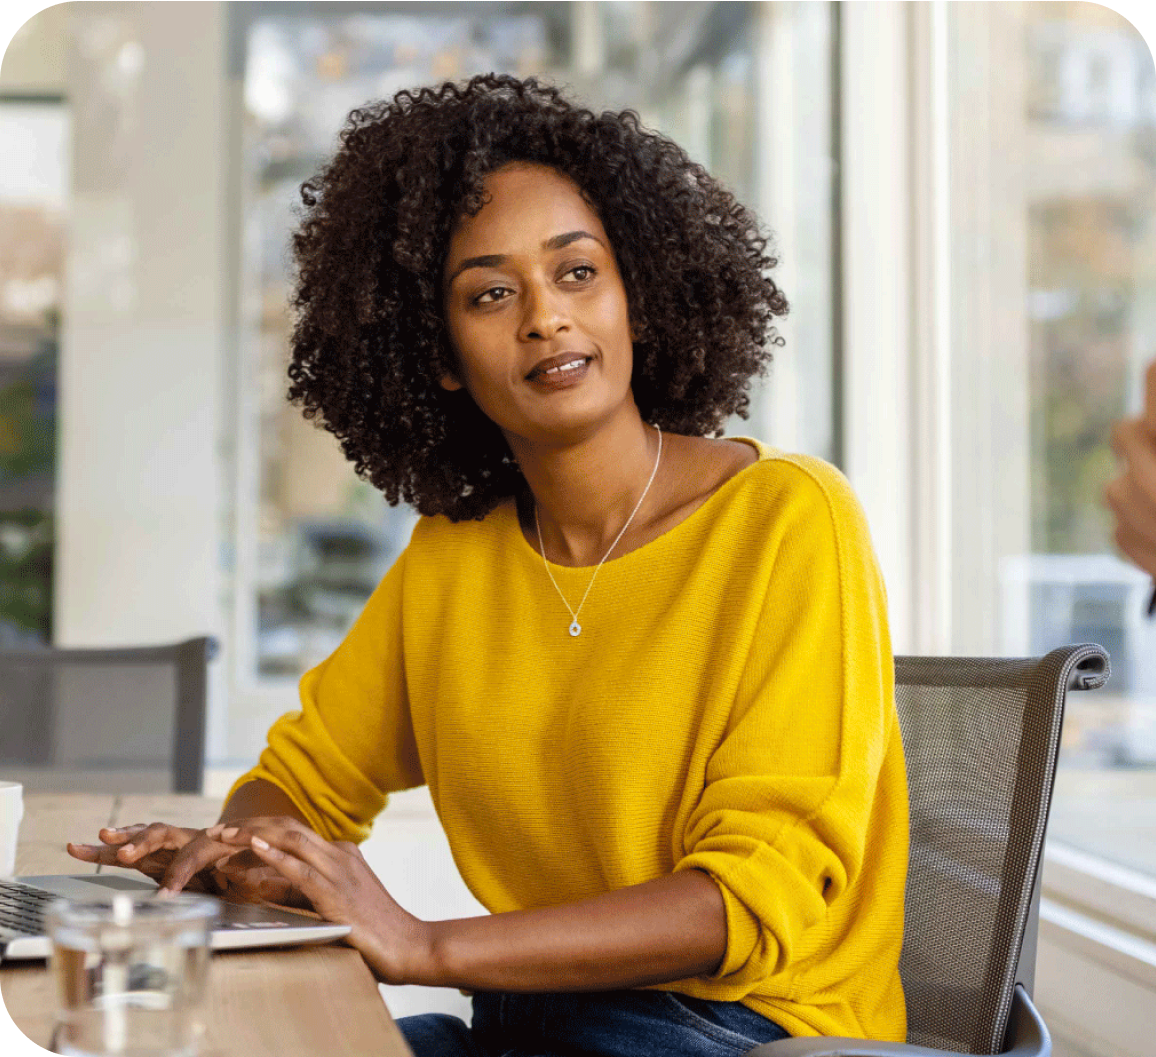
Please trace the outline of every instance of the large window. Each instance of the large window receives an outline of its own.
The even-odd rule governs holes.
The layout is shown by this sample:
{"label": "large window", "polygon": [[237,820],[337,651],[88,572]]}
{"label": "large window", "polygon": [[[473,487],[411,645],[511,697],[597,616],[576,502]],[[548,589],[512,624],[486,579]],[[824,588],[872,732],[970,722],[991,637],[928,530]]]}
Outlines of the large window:
{"label": "large window", "polygon": [[0,645],[51,643],[52,631],[52,566],[56,428],[56,369],[63,273],[63,231],[67,196],[68,124],[66,106],[55,98],[0,97],[0,152],[7,160],[0,173]]}
{"label": "large window", "polygon": [[1145,617],[1149,580],[1114,554],[1111,518],[1102,501],[1102,489],[1118,471],[1108,443],[1112,421],[1137,410],[1142,366],[1156,355],[1156,80],[1151,53],[1140,35],[1121,16],[1093,3],[1026,4],[1022,43],[1026,68],[1026,180],[1030,521],[1030,554],[1005,564],[1005,576],[1026,588],[1027,620],[1019,629],[1006,620],[1008,652],[1024,646],[1035,654],[1063,642],[1098,641],[1112,654],[1112,679],[1104,691],[1071,697],[1050,835],[1118,862],[1156,874],[1153,810],[1156,805],[1156,622]]}

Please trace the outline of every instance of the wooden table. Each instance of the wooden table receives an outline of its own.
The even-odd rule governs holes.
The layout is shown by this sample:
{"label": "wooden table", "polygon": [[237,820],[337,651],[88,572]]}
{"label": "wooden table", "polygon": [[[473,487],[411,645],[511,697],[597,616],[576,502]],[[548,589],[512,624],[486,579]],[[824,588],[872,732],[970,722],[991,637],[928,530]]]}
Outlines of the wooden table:
{"label": "wooden table", "polygon": [[[355,949],[332,944],[271,950],[214,952],[210,968],[208,1031],[202,1057],[298,1057],[316,1057],[323,1054],[354,1054],[366,1057],[411,1057],[411,1052],[390,1017],[372,975]],[[27,793],[16,859],[16,874],[87,873],[96,868],[73,858],[64,850],[65,841],[96,843],[98,828],[161,820],[177,825],[203,827],[217,820],[218,800],[186,795],[96,795]],[[0,992],[10,1015],[21,1030],[38,1045],[47,1047],[51,1036],[53,1006],[52,983],[43,961],[6,964],[0,970]],[[104,866],[101,872],[140,874]]]}

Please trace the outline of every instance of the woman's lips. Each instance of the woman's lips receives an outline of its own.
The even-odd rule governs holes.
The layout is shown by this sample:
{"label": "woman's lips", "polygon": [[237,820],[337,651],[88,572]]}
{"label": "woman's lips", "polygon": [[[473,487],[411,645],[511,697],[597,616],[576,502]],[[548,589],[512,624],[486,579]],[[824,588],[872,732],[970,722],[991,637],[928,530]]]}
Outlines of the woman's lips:
{"label": "woman's lips", "polygon": [[527,376],[527,380],[536,387],[549,391],[554,391],[571,387],[581,382],[588,372],[591,359],[587,357],[569,357],[563,361],[544,369],[539,365]]}

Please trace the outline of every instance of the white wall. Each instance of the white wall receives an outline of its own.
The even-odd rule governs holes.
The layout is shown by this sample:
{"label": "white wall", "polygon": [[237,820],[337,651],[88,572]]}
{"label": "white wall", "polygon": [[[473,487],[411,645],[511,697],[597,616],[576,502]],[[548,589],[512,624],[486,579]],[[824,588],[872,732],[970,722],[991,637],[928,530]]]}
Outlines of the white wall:
{"label": "white wall", "polygon": [[62,93],[65,79],[65,51],[68,4],[59,4],[37,12],[19,27],[5,49],[0,67],[0,84],[6,92],[53,95]]}
{"label": "white wall", "polygon": [[[150,644],[210,633],[224,640],[221,562],[225,473],[221,458],[227,301],[225,179],[225,5],[218,3],[85,3],[61,4],[35,14],[11,42],[0,77],[4,92],[62,94],[69,108],[72,139],[58,407],[57,536],[54,614],[57,646]],[[223,664],[214,665],[209,740],[211,758],[222,755]]]}
{"label": "white wall", "polygon": [[[66,74],[74,141],[60,380],[58,593],[55,602],[59,645],[138,643],[220,631],[218,524],[222,472],[217,455],[222,340],[224,239],[222,158],[224,5],[196,3],[85,3],[70,5],[70,42]],[[105,61],[112,51],[117,77],[109,77]]]}

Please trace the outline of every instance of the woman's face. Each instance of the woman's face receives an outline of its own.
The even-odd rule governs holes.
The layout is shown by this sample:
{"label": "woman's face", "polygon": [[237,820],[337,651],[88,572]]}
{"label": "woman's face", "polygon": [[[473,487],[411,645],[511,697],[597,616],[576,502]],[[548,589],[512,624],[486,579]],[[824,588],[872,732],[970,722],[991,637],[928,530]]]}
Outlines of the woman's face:
{"label": "woman's face", "polygon": [[445,314],[459,369],[440,382],[448,391],[465,387],[483,412],[502,429],[515,450],[521,441],[555,443],[586,437],[616,414],[636,413],[630,387],[633,353],[626,294],[611,245],[600,220],[570,180],[549,167],[516,162],[494,172],[484,182],[488,201],[475,217],[462,217],[452,235],[444,269]]}

